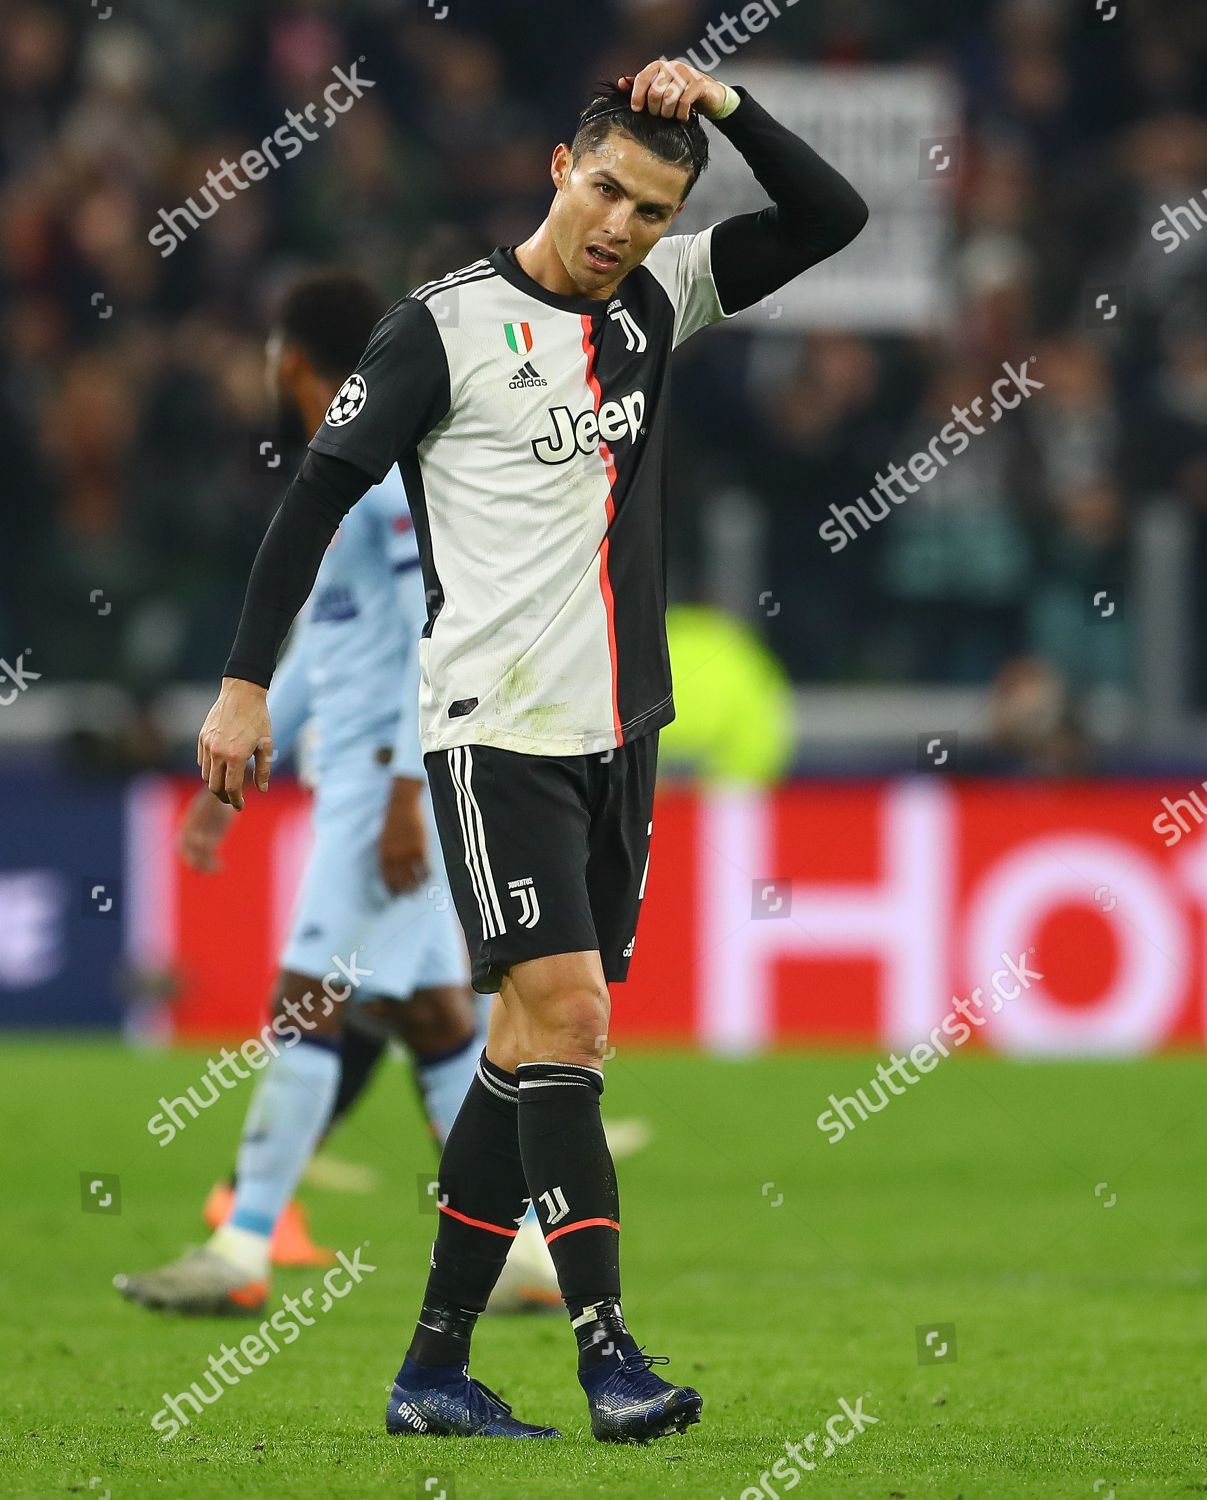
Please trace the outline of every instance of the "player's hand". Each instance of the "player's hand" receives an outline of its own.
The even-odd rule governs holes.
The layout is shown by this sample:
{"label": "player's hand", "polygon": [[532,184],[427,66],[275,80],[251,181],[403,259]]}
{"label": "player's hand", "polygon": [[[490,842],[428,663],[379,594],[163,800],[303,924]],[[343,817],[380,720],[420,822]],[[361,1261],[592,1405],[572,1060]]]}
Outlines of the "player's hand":
{"label": "player's hand", "polygon": [[422,809],[423,782],[401,777],[394,779],[382,833],[379,840],[379,862],[382,879],[391,894],[398,895],[415,890],[427,875],[426,832]]}
{"label": "player's hand", "polygon": [[619,87],[631,92],[631,105],[635,111],[647,110],[653,114],[686,122],[693,107],[708,119],[723,107],[726,97],[726,86],[683,61],[659,60],[649,64],[634,77],[623,77],[618,80]]}
{"label": "player's hand", "polygon": [[236,678],[224,678],[219,696],[209,713],[199,735],[197,757],[203,779],[219,801],[241,811],[244,805],[243,790],[249,759],[255,758],[254,780],[261,793],[268,791],[273,745],[265,690],[256,684]]}
{"label": "player's hand", "polygon": [[189,806],[176,834],[176,846],[179,856],[187,866],[202,873],[219,873],[222,867],[217,857],[218,849],[235,814],[234,809],[219,802],[207,791],[199,791]]}

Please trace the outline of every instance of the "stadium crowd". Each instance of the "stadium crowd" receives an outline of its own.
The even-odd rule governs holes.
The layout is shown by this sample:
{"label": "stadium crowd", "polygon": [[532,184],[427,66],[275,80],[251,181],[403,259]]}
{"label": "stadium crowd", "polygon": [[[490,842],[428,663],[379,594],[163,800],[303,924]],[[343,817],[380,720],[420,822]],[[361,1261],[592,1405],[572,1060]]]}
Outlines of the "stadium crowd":
{"label": "stadium crowd", "polygon": [[[261,334],[277,291],[303,265],[353,263],[394,299],[424,277],[526,236],[548,203],[548,158],[597,76],[618,76],[658,53],[682,54],[721,10],[712,0],[595,0],[587,27],[562,0],[449,0],[440,7],[383,0],[92,0],[0,0],[0,468],[5,492],[0,637],[48,676],[113,679],[143,695],[170,681],[215,679],[229,643],[250,561],[297,452],[279,453],[263,385]],[[1055,683],[1057,696],[1131,680],[1131,624],[1086,636],[1086,590],[1126,585],[1143,508],[1171,496],[1192,520],[1201,562],[1207,548],[1207,9],[1169,0],[1125,7],[1112,24],[1081,0],[891,0],[798,6],[781,3],[782,17],[751,43],[749,61],[938,64],[957,82],[965,102],[955,241],[946,267],[960,310],[950,331],[917,336],[828,333],[794,338],[768,363],[758,346],[783,335],[744,328],[694,341],[679,359],[670,572],[674,598],[708,594],[708,517],[719,496],[739,491],[759,515],[764,543],[748,614],[797,682]],[[1045,385],[1043,396],[974,444],[916,499],[836,556],[817,535],[828,508],[865,494],[878,467],[924,448],[954,403],[987,388],[1005,358],[1031,355]],[[313,101],[319,114],[298,155],[234,192],[165,255],[147,235],[218,167],[264,142]],[[354,65],[368,86],[324,129],[324,90]],[[1096,325],[1090,295],[1096,286],[1123,288],[1118,329]],[[1163,244],[1152,227],[1180,204]]]}

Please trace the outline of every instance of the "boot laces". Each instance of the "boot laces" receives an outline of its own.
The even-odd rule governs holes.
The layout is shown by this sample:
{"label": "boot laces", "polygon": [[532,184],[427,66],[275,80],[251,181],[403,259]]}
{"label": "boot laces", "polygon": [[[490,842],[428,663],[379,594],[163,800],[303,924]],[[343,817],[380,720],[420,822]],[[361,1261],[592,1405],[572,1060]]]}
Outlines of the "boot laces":
{"label": "boot laces", "polygon": [[669,1356],[655,1356],[645,1353],[643,1346],[629,1352],[622,1360],[617,1373],[623,1377],[627,1377],[632,1386],[639,1391],[651,1395],[660,1393],[664,1388],[665,1384],[660,1377],[651,1374],[651,1368],[656,1365],[667,1365],[671,1362]]}
{"label": "boot laces", "polygon": [[487,1402],[507,1415],[512,1415],[512,1407],[482,1382],[474,1377],[469,1377],[469,1384],[475,1391],[486,1398]]}

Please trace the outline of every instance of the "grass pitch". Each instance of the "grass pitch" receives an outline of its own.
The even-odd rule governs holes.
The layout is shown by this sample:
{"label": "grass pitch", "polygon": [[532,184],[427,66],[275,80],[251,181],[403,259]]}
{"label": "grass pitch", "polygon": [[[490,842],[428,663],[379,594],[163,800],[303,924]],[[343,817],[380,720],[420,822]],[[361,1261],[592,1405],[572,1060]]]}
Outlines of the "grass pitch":
{"label": "grass pitch", "polygon": [[[383,1407],[418,1306],[435,1219],[420,1210],[419,1180],[433,1165],[405,1070],[389,1063],[333,1149],[379,1168],[387,1188],[372,1198],[308,1191],[315,1235],[379,1267],[357,1288],[165,1444],[150,1417],[255,1323],[166,1320],[124,1303],[109,1286],[114,1272],[153,1266],[204,1237],[198,1214],[205,1191],[233,1156],[248,1086],[226,1095],[165,1148],[146,1132],[160,1094],[180,1093],[202,1073],[201,1054],[139,1055],[105,1042],[7,1042],[0,1110],[4,1356],[0,1372],[0,1491],[16,1496],[359,1497],[374,1493],[462,1500],[574,1496],[751,1498],[765,1474],[764,1495],[962,1500],[1119,1500],[1207,1491],[1205,1220],[1207,1060],[1178,1056],[1125,1064],[1019,1064],[953,1057],[835,1146],[814,1125],[828,1095],[867,1084],[877,1057],[781,1056],[749,1062],[620,1052],[610,1065],[606,1112],[650,1118],[655,1142],[621,1167],[626,1313],[639,1340],[706,1396],[702,1425],[646,1448],[610,1448],[591,1440],[564,1320],[482,1320],[474,1371],[528,1419],[558,1424],[565,1442],[516,1444],[385,1437]],[[875,1423],[791,1484],[783,1450],[859,1398]],[[120,1214],[82,1211],[80,1173],[120,1175]],[[319,1284],[320,1272],[278,1273],[273,1298]]]}

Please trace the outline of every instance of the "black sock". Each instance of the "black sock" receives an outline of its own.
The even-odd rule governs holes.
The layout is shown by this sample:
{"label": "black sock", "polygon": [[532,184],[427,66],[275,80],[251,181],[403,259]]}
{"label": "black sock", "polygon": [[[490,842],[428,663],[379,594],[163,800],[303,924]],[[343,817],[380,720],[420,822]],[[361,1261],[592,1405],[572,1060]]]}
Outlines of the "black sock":
{"label": "black sock", "polygon": [[624,1322],[619,1299],[609,1298],[600,1302],[585,1305],[567,1303],[578,1347],[580,1370],[590,1369],[604,1362],[621,1360],[638,1347]]}
{"label": "black sock", "polygon": [[603,1076],[598,1069],[570,1064],[523,1063],[519,1067],[519,1139],[529,1190],[556,1268],[562,1294],[573,1319],[588,1305],[619,1302],[619,1192],[600,1113]]}
{"label": "black sock", "polygon": [[525,1213],[527,1192],[518,1138],[518,1093],[516,1076],[492,1064],[483,1053],[473,1080],[446,1142],[439,1167],[440,1215],[424,1303],[408,1356],[422,1365],[464,1364],[468,1359],[470,1338],[477,1316],[485,1307]]}
{"label": "black sock", "polygon": [[342,1029],[340,1049],[341,1071],[337,1092],[325,1133],[329,1134],[334,1127],[348,1112],[359,1098],[373,1075],[388,1046],[387,1040],[346,1025]]}

